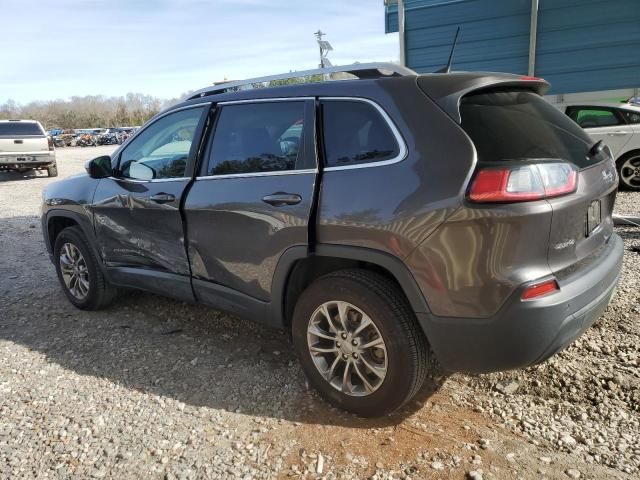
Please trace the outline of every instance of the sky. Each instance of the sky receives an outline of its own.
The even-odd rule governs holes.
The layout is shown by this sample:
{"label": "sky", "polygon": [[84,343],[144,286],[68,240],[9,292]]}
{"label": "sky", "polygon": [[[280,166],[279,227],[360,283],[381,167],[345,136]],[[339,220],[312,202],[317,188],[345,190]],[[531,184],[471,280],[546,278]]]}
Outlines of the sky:
{"label": "sky", "polygon": [[14,0],[0,0],[2,59],[0,70],[0,104],[11,98],[19,103],[67,98],[73,95],[123,95],[129,92],[139,92],[163,98],[171,98],[224,79],[240,79],[318,67],[319,54],[314,32],[321,28],[334,49],[328,57],[334,65],[373,61],[398,61],[399,53],[397,34],[384,34],[384,0]]}

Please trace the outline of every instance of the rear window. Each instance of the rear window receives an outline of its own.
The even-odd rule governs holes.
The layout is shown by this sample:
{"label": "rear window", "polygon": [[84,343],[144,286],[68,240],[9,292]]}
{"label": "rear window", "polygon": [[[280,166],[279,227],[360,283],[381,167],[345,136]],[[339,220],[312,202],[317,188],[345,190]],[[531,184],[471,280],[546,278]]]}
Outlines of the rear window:
{"label": "rear window", "polygon": [[495,162],[537,159],[558,159],[570,161],[580,168],[593,164],[593,160],[587,158],[587,153],[594,142],[583,130],[568,117],[533,92],[522,90],[494,90],[473,94],[462,98],[460,108],[463,128],[475,144],[479,162]]}
{"label": "rear window", "polygon": [[44,134],[37,123],[27,122],[0,122],[0,136],[16,136],[39,135],[44,135]]}

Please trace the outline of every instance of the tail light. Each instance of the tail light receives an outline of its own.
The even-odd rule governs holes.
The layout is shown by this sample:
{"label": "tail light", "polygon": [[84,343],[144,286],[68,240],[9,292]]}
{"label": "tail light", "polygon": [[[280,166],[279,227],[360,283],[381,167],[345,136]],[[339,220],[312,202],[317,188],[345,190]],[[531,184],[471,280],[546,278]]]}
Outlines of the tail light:
{"label": "tail light", "polygon": [[560,290],[556,280],[552,279],[528,287],[525,289],[521,297],[522,300],[531,300],[539,298],[550,294]]}
{"label": "tail light", "polygon": [[560,196],[574,192],[577,187],[577,170],[573,165],[566,163],[538,163],[520,166],[483,168],[478,171],[474,179],[469,192],[470,201],[481,203],[490,202],[516,202],[531,201]]}
{"label": "tail light", "polygon": [[54,149],[54,143],[52,137],[47,137],[48,141],[48,145],[49,151],[53,151]]}

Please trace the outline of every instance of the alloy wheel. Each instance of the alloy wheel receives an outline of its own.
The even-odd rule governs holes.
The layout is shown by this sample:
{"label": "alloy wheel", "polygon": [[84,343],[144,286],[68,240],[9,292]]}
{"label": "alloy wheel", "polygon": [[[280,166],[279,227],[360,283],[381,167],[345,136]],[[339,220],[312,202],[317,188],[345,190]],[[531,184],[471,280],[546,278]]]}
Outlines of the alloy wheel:
{"label": "alloy wheel", "polygon": [[309,321],[307,331],[307,343],[310,355],[318,371],[333,388],[349,396],[367,396],[376,391],[382,384],[386,376],[388,367],[387,351],[383,337],[374,322],[361,309],[350,303],[336,300],[323,303],[314,312]]}
{"label": "alloy wheel", "polygon": [[89,275],[87,263],[79,249],[73,243],[64,243],[60,250],[59,261],[63,280],[65,285],[73,297],[79,300],[84,300],[88,295],[90,286]]}
{"label": "alloy wheel", "polygon": [[629,158],[625,161],[620,169],[620,176],[623,182],[629,187],[636,189],[640,188],[640,156],[635,156]]}

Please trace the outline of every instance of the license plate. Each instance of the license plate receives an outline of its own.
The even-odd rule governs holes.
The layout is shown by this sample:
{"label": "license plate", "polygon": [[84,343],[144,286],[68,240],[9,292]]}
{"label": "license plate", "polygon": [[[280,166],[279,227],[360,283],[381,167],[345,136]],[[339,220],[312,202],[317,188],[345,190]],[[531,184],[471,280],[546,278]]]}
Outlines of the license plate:
{"label": "license plate", "polygon": [[589,237],[593,232],[601,223],[601,204],[600,200],[594,200],[590,205],[587,212],[585,229],[586,237]]}

